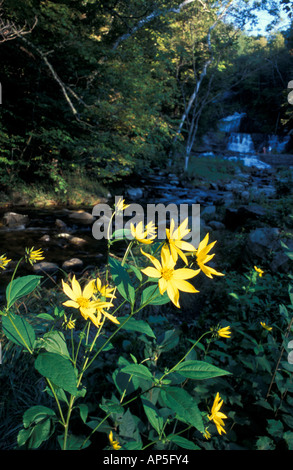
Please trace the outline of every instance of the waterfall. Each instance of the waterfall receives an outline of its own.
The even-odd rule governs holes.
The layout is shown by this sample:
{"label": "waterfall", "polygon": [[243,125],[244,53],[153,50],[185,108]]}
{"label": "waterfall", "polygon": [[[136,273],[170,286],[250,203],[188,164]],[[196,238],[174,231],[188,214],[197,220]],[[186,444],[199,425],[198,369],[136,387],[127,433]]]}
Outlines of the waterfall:
{"label": "waterfall", "polygon": [[235,112],[234,114],[226,117],[220,120],[218,126],[220,131],[228,133],[237,132],[239,131],[241,120],[245,115],[246,117],[246,113],[241,113]]}
{"label": "waterfall", "polygon": [[254,145],[250,134],[242,133],[232,132],[229,137],[228,143],[227,146],[227,150],[234,152],[246,154],[249,154],[254,152]]}

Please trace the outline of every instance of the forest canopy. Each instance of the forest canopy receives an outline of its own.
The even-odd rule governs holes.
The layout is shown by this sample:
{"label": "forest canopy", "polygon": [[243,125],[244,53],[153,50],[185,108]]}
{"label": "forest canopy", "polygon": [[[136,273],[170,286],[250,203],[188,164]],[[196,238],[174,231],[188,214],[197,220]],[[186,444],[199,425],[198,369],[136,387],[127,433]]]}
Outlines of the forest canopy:
{"label": "forest canopy", "polygon": [[[2,102],[0,106],[0,179],[2,187],[14,185],[18,180],[34,182],[47,177],[61,191],[65,173],[81,170],[103,182],[115,181],[135,172],[139,173],[153,166],[163,165],[175,154],[182,154],[183,161],[206,132],[215,129],[219,119],[236,111],[246,112],[251,118],[250,126],[257,132],[277,134],[289,133],[292,128],[293,113],[287,98],[287,85],[293,78],[293,38],[292,25],[281,31],[277,28],[280,11],[285,12],[290,20],[291,11],[288,2],[215,1],[113,0],[43,0],[4,0],[1,5],[0,44]],[[263,36],[248,35],[244,28],[245,23],[253,20],[257,7],[263,8],[275,16],[271,32]]]}

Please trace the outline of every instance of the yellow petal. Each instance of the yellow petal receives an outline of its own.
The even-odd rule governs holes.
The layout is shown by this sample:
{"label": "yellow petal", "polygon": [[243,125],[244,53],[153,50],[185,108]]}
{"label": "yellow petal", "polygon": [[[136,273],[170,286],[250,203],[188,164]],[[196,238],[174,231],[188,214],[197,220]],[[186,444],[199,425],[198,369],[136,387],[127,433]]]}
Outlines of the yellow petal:
{"label": "yellow petal", "polygon": [[90,299],[92,296],[94,292],[94,285],[92,281],[90,281],[84,288],[83,293],[83,297]]}
{"label": "yellow petal", "polygon": [[173,279],[177,280],[180,279],[189,279],[197,275],[200,271],[200,269],[196,270],[195,270],[188,268],[181,268],[176,270],[175,270],[173,275]]}
{"label": "yellow petal", "polygon": [[194,251],[196,250],[194,246],[190,243],[185,241],[179,240],[177,241],[175,241],[175,245],[182,250],[189,251],[193,252]]}
{"label": "yellow petal", "polygon": [[70,299],[75,300],[77,297],[73,291],[67,283],[65,283],[62,279],[62,285],[64,293],[70,298]]}
{"label": "yellow petal", "polygon": [[144,254],[154,265],[158,271],[161,271],[161,265],[159,261],[153,256],[147,253],[146,253],[141,249],[142,254]]}
{"label": "yellow petal", "polygon": [[171,282],[173,281],[169,281],[168,283],[167,281],[167,293],[170,299],[176,307],[180,308],[179,301],[179,292],[175,285]]}
{"label": "yellow petal", "polygon": [[117,319],[117,318],[107,312],[103,312],[104,316],[108,318],[111,321],[116,324],[120,324],[120,323]]}
{"label": "yellow petal", "polygon": [[75,275],[74,275],[71,283],[72,287],[72,289],[74,293],[77,298],[82,296],[82,293],[81,288],[79,283],[76,279]]}
{"label": "yellow petal", "polygon": [[157,268],[152,267],[148,267],[140,271],[149,277],[153,278],[157,278],[161,277],[161,272],[156,269]]}
{"label": "yellow petal", "polygon": [[176,281],[176,288],[180,290],[185,292],[194,293],[198,292],[200,291],[196,290],[194,286],[188,282],[184,280],[179,279],[177,280]]}
{"label": "yellow petal", "polygon": [[67,307],[78,308],[79,308],[79,304],[73,300],[69,300],[64,302],[61,304]]}
{"label": "yellow petal", "polygon": [[209,233],[207,233],[203,240],[199,243],[198,248],[198,252],[199,252],[204,248],[205,248],[208,242],[209,238]]}
{"label": "yellow petal", "polygon": [[163,295],[167,289],[167,283],[166,279],[162,278],[160,278],[159,281],[159,286],[160,294]]}

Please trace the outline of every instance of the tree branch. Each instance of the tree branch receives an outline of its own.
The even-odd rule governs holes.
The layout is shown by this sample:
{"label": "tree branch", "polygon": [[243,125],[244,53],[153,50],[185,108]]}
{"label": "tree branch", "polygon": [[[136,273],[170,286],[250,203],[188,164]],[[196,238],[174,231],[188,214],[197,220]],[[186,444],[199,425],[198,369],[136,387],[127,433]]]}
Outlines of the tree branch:
{"label": "tree branch", "polygon": [[20,37],[25,35],[30,34],[35,27],[38,21],[36,17],[33,26],[28,29],[26,23],[23,27],[19,27],[9,21],[7,21],[3,20],[2,15],[2,7],[1,9],[2,1],[0,4],[0,43],[3,43],[7,41],[13,40]]}
{"label": "tree branch", "polygon": [[197,0],[184,0],[178,7],[174,7],[164,10],[157,10],[151,13],[147,16],[139,21],[134,27],[130,29],[130,31],[124,34],[117,39],[113,47],[113,51],[117,49],[121,42],[125,41],[127,39],[148,23],[158,17],[163,16],[167,14],[172,12],[175,13],[180,13],[182,9],[183,8],[187,5],[196,1]]}

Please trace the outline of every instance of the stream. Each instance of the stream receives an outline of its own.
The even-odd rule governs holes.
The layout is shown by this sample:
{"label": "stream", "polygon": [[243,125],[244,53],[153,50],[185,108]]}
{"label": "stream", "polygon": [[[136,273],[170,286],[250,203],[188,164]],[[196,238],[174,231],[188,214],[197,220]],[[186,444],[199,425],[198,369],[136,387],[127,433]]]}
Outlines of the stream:
{"label": "stream", "polygon": [[[106,262],[106,241],[93,238],[92,229],[95,219],[92,215],[93,207],[84,207],[77,210],[72,210],[65,208],[55,208],[41,209],[21,206],[0,211],[0,251],[0,255],[4,254],[12,261],[0,275],[0,293],[7,283],[19,258],[24,255],[25,247],[43,250],[46,264],[46,271],[51,275],[63,275],[65,270],[80,273],[90,267],[100,267]],[[176,175],[157,170],[140,180],[140,188],[125,189],[125,194],[118,194],[124,198],[126,203],[134,202],[140,204],[145,209],[147,204],[172,204],[200,204],[201,210],[210,205],[225,205],[227,198],[231,192],[217,184],[211,184],[209,188],[204,187],[187,187]],[[15,226],[7,225],[3,218],[5,214],[13,212],[27,216],[25,222]],[[260,172],[259,176],[250,177],[250,182],[245,185],[261,185],[262,177]],[[18,274],[37,272],[30,265],[24,265]],[[116,254],[120,255],[125,246],[118,243],[114,244]],[[107,202],[112,208],[114,205],[114,197]]]}

